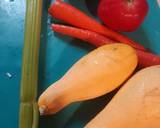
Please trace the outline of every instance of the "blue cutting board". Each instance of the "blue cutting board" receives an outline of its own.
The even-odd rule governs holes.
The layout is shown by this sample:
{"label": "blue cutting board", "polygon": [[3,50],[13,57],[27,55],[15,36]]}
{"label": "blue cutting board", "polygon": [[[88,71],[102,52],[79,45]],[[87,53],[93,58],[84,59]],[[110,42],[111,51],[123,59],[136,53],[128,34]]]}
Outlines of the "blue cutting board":
{"label": "blue cutting board", "polygon": [[[25,0],[0,0],[0,108],[1,112],[0,117],[0,128],[18,128],[19,97],[20,81],[21,71],[22,53],[23,47],[24,27],[25,5]],[[43,9],[41,41],[40,59],[39,78],[39,95],[51,84],[63,76],[66,71],[80,58],[87,53],[93,49],[94,47],[86,43],[82,43],[82,41],[78,40],[55,33],[50,30],[49,24],[51,20],[47,13],[47,9],[51,2],[50,0],[44,0]],[[62,111],[55,115],[40,118],[40,128],[81,128],[99,112],[106,104],[115,93],[112,93],[96,99],[72,104],[66,108]],[[148,15],[145,21],[141,27],[135,32],[127,34],[128,36],[141,43],[154,52],[160,55],[160,46],[159,42],[160,38],[160,8],[158,5],[156,0],[148,0],[150,6],[150,10]],[[87,8],[86,4],[84,0],[68,0],[71,4],[84,11],[90,16],[94,16],[95,12],[94,9],[96,6],[98,0],[92,0],[91,7]]]}

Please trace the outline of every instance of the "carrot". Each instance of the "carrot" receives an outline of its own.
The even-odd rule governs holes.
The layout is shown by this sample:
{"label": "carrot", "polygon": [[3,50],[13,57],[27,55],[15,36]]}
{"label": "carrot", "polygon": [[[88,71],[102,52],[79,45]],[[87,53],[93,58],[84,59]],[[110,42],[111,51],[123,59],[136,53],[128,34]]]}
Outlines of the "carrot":
{"label": "carrot", "polygon": [[84,41],[86,41],[98,47],[99,46],[101,46],[107,44],[115,43],[116,42],[108,38],[103,36],[91,31],[86,30],[73,27],[62,25],[56,24],[52,24],[52,26],[51,26],[53,31],[66,35],[80,39]]}
{"label": "carrot", "polygon": [[87,128],[160,128],[160,76],[160,65],[156,66],[154,66],[146,68],[140,71],[133,76],[119,91],[106,107],[92,120],[84,127]]}
{"label": "carrot", "polygon": [[139,60],[139,64],[138,64],[140,68],[148,67],[151,66],[156,65],[160,65],[160,56],[158,56],[154,54],[147,52],[142,51],[140,50],[136,50],[138,57]]}
{"label": "carrot", "polygon": [[95,20],[91,18],[76,8],[72,6],[71,5],[61,1],[55,1],[48,10],[52,17],[56,18],[77,27],[92,31],[106,36],[109,37],[114,40],[120,42],[130,45],[135,48],[137,49],[144,50],[145,52],[145,48],[141,45],[137,43],[125,36],[108,28],[107,28],[99,23]]}
{"label": "carrot", "polygon": [[[53,31],[73,37],[89,42],[89,43],[94,45],[98,47],[106,44],[117,43],[117,42],[111,40],[106,37],[105,37],[102,35],[100,35],[94,32],[82,29],[71,27],[63,25],[56,24],[52,24],[52,27]],[[139,63],[138,61],[139,68],[142,68],[155,65],[159,65],[160,63],[160,57],[151,53],[143,51],[136,49],[136,50],[138,57]]]}
{"label": "carrot", "polygon": [[75,64],[72,67],[62,78],[50,86],[40,97],[38,101],[39,108],[41,115],[53,114],[59,111],[66,106],[73,102],[86,100],[88,99],[92,99],[99,96],[103,95],[113,90],[122,84],[132,73],[136,67],[137,63],[137,56],[133,48],[127,45],[118,43],[116,44],[111,44],[100,47],[85,56],[81,59]]}

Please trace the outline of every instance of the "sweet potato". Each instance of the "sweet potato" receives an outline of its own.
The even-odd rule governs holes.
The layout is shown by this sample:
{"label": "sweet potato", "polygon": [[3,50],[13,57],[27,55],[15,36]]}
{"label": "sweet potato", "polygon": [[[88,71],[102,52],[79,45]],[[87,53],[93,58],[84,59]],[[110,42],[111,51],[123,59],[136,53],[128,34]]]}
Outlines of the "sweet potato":
{"label": "sweet potato", "polygon": [[133,76],[119,91],[107,106],[90,122],[87,124],[85,128],[160,128],[160,65],[158,66],[154,66],[146,68],[140,71]]}

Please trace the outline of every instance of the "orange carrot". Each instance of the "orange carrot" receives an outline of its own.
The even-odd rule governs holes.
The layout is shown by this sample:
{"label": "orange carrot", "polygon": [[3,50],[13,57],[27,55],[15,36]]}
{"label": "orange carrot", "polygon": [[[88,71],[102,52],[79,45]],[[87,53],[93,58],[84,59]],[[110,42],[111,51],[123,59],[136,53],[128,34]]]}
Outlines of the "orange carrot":
{"label": "orange carrot", "polygon": [[160,56],[147,52],[142,51],[140,50],[136,50],[138,56],[139,62],[139,64],[138,64],[140,68],[148,67],[151,66],[156,65],[160,65]]}
{"label": "orange carrot", "polygon": [[103,36],[91,31],[86,30],[73,27],[62,25],[56,24],[52,24],[52,26],[51,26],[53,31],[66,35],[80,39],[84,41],[86,41],[98,47],[99,46],[101,46],[107,44],[116,43],[116,42],[108,38]]}

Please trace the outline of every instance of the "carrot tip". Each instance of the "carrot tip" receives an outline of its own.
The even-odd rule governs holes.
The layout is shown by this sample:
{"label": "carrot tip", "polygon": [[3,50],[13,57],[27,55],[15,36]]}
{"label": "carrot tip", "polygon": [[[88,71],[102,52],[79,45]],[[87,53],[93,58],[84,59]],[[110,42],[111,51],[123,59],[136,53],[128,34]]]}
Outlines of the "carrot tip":
{"label": "carrot tip", "polygon": [[46,107],[47,106],[40,106],[39,109],[40,115],[44,115],[44,114]]}

